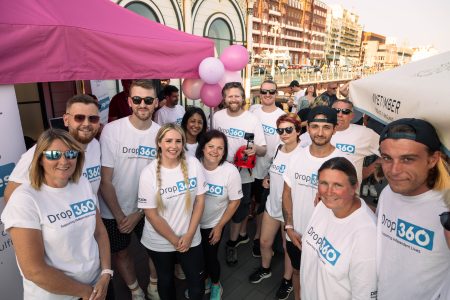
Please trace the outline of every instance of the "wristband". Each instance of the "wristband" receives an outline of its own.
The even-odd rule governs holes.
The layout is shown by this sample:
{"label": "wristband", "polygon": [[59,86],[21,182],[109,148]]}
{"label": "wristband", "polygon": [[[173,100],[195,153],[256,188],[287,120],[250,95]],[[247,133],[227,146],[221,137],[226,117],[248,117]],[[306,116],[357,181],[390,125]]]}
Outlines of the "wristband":
{"label": "wristband", "polygon": [[286,231],[289,229],[294,229],[294,226],[292,225],[285,225],[284,228],[285,232]]}
{"label": "wristband", "polygon": [[107,274],[109,274],[112,279],[114,272],[114,271],[110,269],[104,269],[102,270],[100,275]]}
{"label": "wristband", "polygon": [[145,214],[143,210],[144,209],[138,209],[138,211],[141,215],[142,216],[146,215]]}

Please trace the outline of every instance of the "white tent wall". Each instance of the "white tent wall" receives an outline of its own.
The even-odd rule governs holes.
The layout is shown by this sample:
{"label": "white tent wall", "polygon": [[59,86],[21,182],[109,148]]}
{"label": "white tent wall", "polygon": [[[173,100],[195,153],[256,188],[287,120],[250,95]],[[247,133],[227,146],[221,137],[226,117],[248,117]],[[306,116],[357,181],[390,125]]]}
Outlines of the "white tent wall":
{"label": "white tent wall", "polygon": [[[9,176],[22,153],[26,152],[15,91],[13,85],[0,85],[0,128],[1,132],[0,155],[0,214],[3,210],[4,206],[3,193],[8,181]],[[17,265],[11,239],[8,234],[4,231],[4,224],[0,221],[0,283],[1,299],[16,300],[23,298],[23,293],[22,280]]]}
{"label": "white tent wall", "polygon": [[350,99],[359,110],[385,124],[401,118],[419,118],[430,122],[436,129],[441,140],[445,152],[450,155],[450,58],[450,51],[435,56],[370,76],[350,83]]}

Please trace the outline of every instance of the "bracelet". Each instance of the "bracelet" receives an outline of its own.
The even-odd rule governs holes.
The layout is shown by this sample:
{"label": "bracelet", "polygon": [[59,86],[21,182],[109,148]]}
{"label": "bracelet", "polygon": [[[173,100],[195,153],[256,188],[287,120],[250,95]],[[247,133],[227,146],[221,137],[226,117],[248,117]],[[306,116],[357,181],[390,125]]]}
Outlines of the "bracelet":
{"label": "bracelet", "polygon": [[104,269],[102,270],[100,275],[107,274],[111,275],[110,276],[110,278],[112,278],[114,273],[114,271],[110,269]]}
{"label": "bracelet", "polygon": [[284,228],[285,232],[286,231],[289,229],[294,229],[294,226],[292,225],[285,225]]}
{"label": "bracelet", "polygon": [[143,209],[138,209],[138,211],[141,215],[142,216],[146,215],[145,214]]}

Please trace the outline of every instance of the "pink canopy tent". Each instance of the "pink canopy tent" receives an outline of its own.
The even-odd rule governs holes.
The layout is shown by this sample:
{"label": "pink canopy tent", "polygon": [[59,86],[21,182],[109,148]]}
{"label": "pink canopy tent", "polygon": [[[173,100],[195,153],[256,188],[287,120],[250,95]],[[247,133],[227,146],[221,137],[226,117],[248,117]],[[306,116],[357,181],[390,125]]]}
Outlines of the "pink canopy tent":
{"label": "pink canopy tent", "polygon": [[184,33],[149,20],[123,8],[109,0],[16,0],[12,1],[0,1],[0,35],[2,40],[0,44],[0,84],[76,80],[138,78],[199,78],[198,67],[203,58],[214,56],[214,42],[208,39]]}

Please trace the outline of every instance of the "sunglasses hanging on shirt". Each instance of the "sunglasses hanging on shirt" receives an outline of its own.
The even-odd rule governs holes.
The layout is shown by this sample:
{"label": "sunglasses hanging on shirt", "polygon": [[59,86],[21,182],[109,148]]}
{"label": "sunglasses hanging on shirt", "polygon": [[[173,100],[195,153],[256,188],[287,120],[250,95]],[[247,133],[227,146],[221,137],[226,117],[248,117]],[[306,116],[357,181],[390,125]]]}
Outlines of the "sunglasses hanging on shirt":
{"label": "sunglasses hanging on shirt", "polygon": [[441,214],[440,215],[440,219],[442,226],[446,229],[444,230],[450,231],[450,212],[445,212]]}

